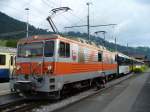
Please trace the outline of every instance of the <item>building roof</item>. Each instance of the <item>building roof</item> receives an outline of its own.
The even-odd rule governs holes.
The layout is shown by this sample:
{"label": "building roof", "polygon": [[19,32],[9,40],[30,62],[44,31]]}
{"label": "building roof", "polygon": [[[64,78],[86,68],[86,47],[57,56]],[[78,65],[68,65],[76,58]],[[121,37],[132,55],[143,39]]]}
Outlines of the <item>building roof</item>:
{"label": "building roof", "polygon": [[0,50],[0,52],[3,53],[16,53],[17,52],[16,48],[6,47],[2,47],[1,45]]}

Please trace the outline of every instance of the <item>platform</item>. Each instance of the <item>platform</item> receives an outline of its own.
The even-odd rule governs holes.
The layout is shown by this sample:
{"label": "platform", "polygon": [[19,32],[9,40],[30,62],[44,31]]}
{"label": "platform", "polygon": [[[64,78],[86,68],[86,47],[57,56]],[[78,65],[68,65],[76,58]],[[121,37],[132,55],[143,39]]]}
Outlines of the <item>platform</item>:
{"label": "platform", "polygon": [[129,79],[121,83],[120,84],[106,90],[93,96],[81,101],[71,105],[59,110],[55,111],[56,112],[150,112],[150,71],[142,74],[136,74]]}
{"label": "platform", "polygon": [[0,95],[4,95],[10,93],[10,84],[8,83],[0,83]]}

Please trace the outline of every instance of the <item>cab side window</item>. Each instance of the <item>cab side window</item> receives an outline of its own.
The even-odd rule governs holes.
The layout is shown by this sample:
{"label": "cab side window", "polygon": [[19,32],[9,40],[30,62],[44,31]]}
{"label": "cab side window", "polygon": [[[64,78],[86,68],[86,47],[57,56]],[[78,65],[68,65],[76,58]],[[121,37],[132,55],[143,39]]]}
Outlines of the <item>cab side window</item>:
{"label": "cab side window", "polygon": [[70,57],[70,44],[64,42],[60,42],[59,52],[59,56],[62,57],[66,57],[66,58]]}
{"label": "cab side window", "polygon": [[44,53],[45,57],[52,57],[54,54],[54,41],[46,41],[45,44]]}

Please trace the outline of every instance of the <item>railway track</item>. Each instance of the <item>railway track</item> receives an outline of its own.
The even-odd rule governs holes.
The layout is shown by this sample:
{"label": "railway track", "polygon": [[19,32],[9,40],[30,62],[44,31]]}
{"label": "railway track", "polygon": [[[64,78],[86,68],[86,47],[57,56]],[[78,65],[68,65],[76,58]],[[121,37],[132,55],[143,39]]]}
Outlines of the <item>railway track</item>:
{"label": "railway track", "polygon": [[[101,92],[118,84],[131,77],[136,76],[129,74],[131,75],[127,75],[123,77],[121,77],[117,79],[113,80],[109,82],[104,86],[106,87],[99,90],[95,90],[97,89],[93,88],[89,90],[84,91],[80,91],[80,92],[63,98],[62,100],[58,101],[52,101],[54,102],[46,101],[33,101],[22,98],[14,99],[14,102],[13,100],[8,103],[6,103],[2,105],[0,103],[0,111],[5,112],[24,112],[28,111],[29,112],[29,111],[38,112],[50,112],[67,106],[74,103],[91,96]],[[0,101],[1,103],[1,98]]]}
{"label": "railway track", "polygon": [[0,111],[2,111],[8,108],[9,107],[16,105],[20,105],[19,104],[24,102],[25,99],[20,96],[16,94],[12,93],[12,94],[1,95],[0,98]]}
{"label": "railway track", "polygon": [[4,112],[24,112],[34,109],[32,108],[37,108],[35,107],[40,106],[41,103],[37,102],[33,102],[35,101],[31,102],[23,102],[25,103],[22,102],[21,104],[12,106],[11,104],[11,107],[7,107],[7,108],[0,111]]}

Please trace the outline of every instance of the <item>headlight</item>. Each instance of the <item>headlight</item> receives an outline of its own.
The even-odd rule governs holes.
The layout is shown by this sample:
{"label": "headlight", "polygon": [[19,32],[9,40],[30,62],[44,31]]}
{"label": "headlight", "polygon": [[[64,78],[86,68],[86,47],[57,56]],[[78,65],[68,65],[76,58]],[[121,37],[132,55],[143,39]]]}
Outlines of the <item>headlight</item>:
{"label": "headlight", "polygon": [[16,70],[20,70],[21,68],[20,64],[19,66],[18,64],[16,67]]}
{"label": "headlight", "polygon": [[52,68],[52,66],[50,65],[46,68],[50,71]]}
{"label": "headlight", "polygon": [[38,65],[40,66],[42,63],[43,62],[39,62]]}

